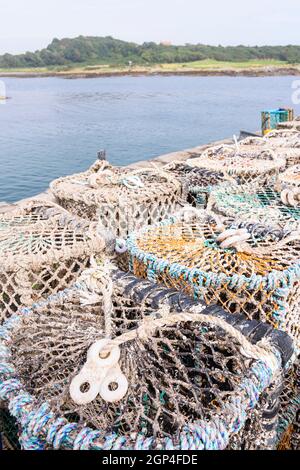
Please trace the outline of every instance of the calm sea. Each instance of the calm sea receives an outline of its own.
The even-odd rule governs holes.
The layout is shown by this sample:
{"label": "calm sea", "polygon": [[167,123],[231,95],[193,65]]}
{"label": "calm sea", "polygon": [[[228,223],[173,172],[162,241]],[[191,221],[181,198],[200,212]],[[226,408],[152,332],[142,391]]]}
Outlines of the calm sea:
{"label": "calm sea", "polygon": [[123,165],[157,156],[161,154],[192,147],[200,144],[228,137],[242,129],[256,131],[260,126],[260,111],[265,108],[272,108],[280,106],[291,106],[292,84],[294,77],[239,78],[223,77],[129,77],[86,79],[35,78],[31,79],[4,79],[7,96],[12,98],[0,107],[0,200],[13,201],[36,194],[46,189],[50,181],[57,177],[84,170],[94,161],[98,150],[106,149],[110,163]]}

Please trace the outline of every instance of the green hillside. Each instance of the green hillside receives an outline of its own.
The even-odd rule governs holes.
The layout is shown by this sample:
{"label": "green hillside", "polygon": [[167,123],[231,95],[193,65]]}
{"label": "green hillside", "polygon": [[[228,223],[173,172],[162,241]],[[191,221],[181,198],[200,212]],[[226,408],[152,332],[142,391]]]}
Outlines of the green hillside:
{"label": "green hillside", "polygon": [[157,44],[153,42],[145,43],[141,45],[134,43],[115,39],[111,37],[88,37],[80,36],[72,39],[67,38],[59,40],[55,39],[44,49],[19,55],[5,54],[0,57],[0,68],[5,69],[28,68],[37,68],[57,66],[88,65],[102,64],[115,65],[127,65],[130,61],[135,65],[142,65],[186,63],[208,60],[223,62],[243,63],[250,61],[277,61],[291,64],[300,63],[300,46],[256,46],[252,47],[244,46],[210,46],[201,44],[180,46]]}

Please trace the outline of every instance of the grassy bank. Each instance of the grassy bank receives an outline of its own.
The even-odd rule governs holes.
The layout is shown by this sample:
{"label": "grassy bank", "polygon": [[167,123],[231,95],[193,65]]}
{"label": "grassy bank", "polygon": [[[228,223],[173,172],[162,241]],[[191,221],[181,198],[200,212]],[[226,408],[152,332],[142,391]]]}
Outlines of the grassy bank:
{"label": "grassy bank", "polygon": [[143,74],[147,75],[156,74],[187,74],[210,75],[283,75],[287,74],[300,75],[300,64],[287,64],[286,62],[273,60],[259,60],[240,62],[226,62],[211,60],[210,59],[192,62],[165,64],[160,64],[149,66],[128,66],[97,64],[93,65],[85,64],[69,66],[42,68],[28,68],[0,69],[0,76],[60,76],[73,78],[80,77],[106,76],[117,75],[132,75]]}

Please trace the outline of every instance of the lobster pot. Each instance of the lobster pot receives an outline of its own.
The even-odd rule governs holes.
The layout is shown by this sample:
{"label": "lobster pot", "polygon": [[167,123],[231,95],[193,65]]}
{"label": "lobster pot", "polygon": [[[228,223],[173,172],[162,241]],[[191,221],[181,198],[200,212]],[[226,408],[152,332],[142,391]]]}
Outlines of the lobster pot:
{"label": "lobster pot", "polygon": [[172,176],[179,180],[182,185],[183,191],[183,195],[182,199],[194,207],[205,208],[207,204],[208,197],[212,189],[221,184],[224,180],[224,176],[222,172],[217,172],[204,169],[191,167],[191,166],[184,163],[176,162],[172,162],[164,167],[164,170],[170,172]]}
{"label": "lobster pot", "polygon": [[272,149],[264,149],[248,148],[237,145],[225,145],[206,149],[200,157],[188,159],[187,164],[193,167],[201,168],[210,171],[221,173],[225,181],[231,181],[239,185],[247,183],[255,183],[264,184],[271,181],[274,181],[279,171],[285,168],[286,163],[284,158],[278,158]]}
{"label": "lobster pot", "polygon": [[290,129],[300,131],[300,116],[298,116],[286,122],[281,122],[277,124],[277,129],[281,129],[285,130]]}
{"label": "lobster pot", "polygon": [[264,138],[260,137],[248,137],[240,142],[241,148],[247,147],[248,148],[255,148],[263,150],[266,149],[272,149],[276,157],[280,159],[284,159],[286,162],[286,168],[300,163],[300,135],[298,132],[290,131],[280,131],[276,130],[269,133]]}
{"label": "lobster pot", "polygon": [[86,172],[57,179],[49,185],[60,204],[71,212],[84,218],[92,220],[99,220],[106,229],[110,230],[119,237],[124,237],[130,231],[145,224],[154,223],[173,213],[178,207],[182,192],[181,184],[168,173],[153,169],[129,170],[131,169],[111,167],[106,161],[102,161],[101,165],[96,164]]}
{"label": "lobster pot", "polygon": [[291,116],[291,111],[287,109],[279,108],[279,109],[263,111],[261,114],[262,120],[262,134],[266,134],[277,127],[278,123],[285,122],[289,120]]}
{"label": "lobster pot", "polygon": [[[66,291],[31,309],[23,309],[6,322],[1,331],[0,397],[6,404],[19,426],[19,439],[23,449],[161,450],[273,448],[276,442],[278,398],[282,377],[281,372],[293,352],[292,342],[288,336],[256,321],[249,321],[242,315],[234,320],[218,306],[208,307],[179,293],[116,271],[109,280],[95,269],[84,278],[84,274],[73,289]],[[96,393],[89,395],[96,379],[88,375],[90,359],[99,372]],[[110,335],[107,329],[107,316],[110,310]],[[111,301],[114,309],[106,306]]]}
{"label": "lobster pot", "polygon": [[278,433],[278,443],[277,448],[280,450],[300,450],[300,361],[300,357],[298,356],[293,364],[290,365],[287,369],[282,393],[279,400],[280,406],[277,435]]}
{"label": "lobster pot", "polygon": [[104,242],[96,230],[96,225],[74,218],[57,205],[34,201],[15,210],[0,216],[0,322],[10,316],[22,305],[30,305],[36,301],[70,285],[82,270],[88,266],[90,255],[95,254],[101,254],[104,249]]}
{"label": "lobster pot", "polygon": [[283,188],[285,187],[299,190],[300,186],[300,164],[293,166],[289,168],[284,172],[280,174],[278,179],[281,184]]}
{"label": "lobster pot", "polygon": [[231,219],[232,220],[250,221],[281,228],[297,229],[300,225],[300,206],[297,198],[291,199],[290,195],[286,196],[281,185],[272,186],[256,185],[246,185],[242,187],[235,185],[230,185],[217,188],[211,194],[208,203],[208,209],[216,213]]}
{"label": "lobster pot", "polygon": [[128,246],[130,258],[130,268],[135,274],[183,291],[194,297],[202,299],[208,304],[218,302],[226,311],[236,315],[242,313],[250,319],[259,319],[287,332],[295,339],[295,343],[300,346],[299,302],[300,288],[300,266],[299,262],[300,236],[287,230],[280,230],[261,225],[238,221],[234,223],[224,223],[214,216],[199,210],[186,210],[156,226],[146,227],[130,236],[128,240]]}

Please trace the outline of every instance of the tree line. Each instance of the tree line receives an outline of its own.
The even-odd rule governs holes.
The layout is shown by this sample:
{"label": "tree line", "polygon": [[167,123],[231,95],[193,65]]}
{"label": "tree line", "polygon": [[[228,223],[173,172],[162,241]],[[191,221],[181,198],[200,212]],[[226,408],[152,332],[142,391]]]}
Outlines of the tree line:
{"label": "tree line", "polygon": [[161,44],[146,42],[141,45],[134,43],[115,39],[111,37],[88,37],[80,36],[76,38],[55,39],[45,48],[41,50],[17,55],[7,54],[0,56],[0,68],[8,68],[66,66],[77,64],[99,64],[122,65],[130,63],[141,65],[167,63],[181,63],[209,59],[220,61],[239,62],[254,60],[279,60],[291,64],[300,63],[300,46],[291,45],[285,46],[225,46],[212,46],[201,44],[186,44],[181,46]]}

